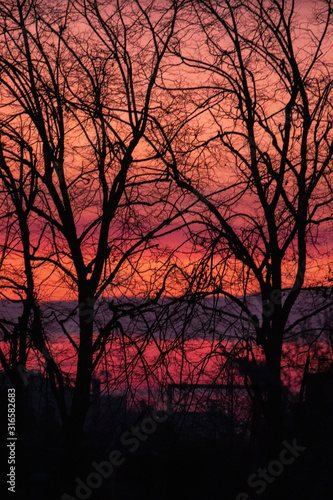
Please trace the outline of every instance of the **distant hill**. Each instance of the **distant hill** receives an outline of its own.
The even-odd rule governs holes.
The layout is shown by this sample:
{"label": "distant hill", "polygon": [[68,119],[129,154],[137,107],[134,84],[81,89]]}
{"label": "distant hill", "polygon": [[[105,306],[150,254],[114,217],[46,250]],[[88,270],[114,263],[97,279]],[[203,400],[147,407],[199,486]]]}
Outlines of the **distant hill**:
{"label": "distant hill", "polygon": [[[247,319],[246,314],[241,312],[241,307],[229,298],[221,297],[217,300],[212,297],[198,300],[190,299],[184,299],[177,302],[169,298],[163,298],[153,304],[142,298],[122,297],[124,298],[100,299],[97,304],[97,312],[95,318],[96,328],[100,328],[110,321],[115,311],[120,315],[120,320],[123,327],[134,331],[139,334],[149,325],[157,331],[159,322],[168,321],[171,326],[172,320],[177,329],[184,327],[184,321],[188,321],[188,328],[199,336],[206,336],[214,333],[222,336],[227,329],[228,337],[238,336],[254,329]],[[286,342],[300,336],[308,340],[318,335],[323,328],[329,329],[333,315],[333,297],[332,290],[323,287],[302,290],[294,306],[287,325]],[[40,303],[46,331],[50,335],[62,332],[59,322],[63,321],[68,332],[74,335],[78,333],[78,303],[74,301],[49,301]],[[15,322],[22,312],[22,304],[4,300],[0,300],[0,318]],[[259,295],[254,294],[246,297],[245,303],[249,310],[260,319],[262,308]],[[268,316],[274,305],[272,301],[266,308]],[[282,295],[283,301],[289,291],[287,288]],[[238,297],[238,301],[244,301],[243,297]],[[213,321],[214,311],[218,313]],[[142,313],[146,319],[143,321]]]}

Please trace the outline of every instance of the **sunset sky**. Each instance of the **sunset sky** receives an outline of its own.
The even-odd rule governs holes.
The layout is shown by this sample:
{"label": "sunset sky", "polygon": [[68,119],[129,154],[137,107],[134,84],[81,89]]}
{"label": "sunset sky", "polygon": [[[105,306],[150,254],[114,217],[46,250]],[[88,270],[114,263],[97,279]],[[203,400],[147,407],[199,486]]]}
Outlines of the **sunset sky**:
{"label": "sunset sky", "polygon": [[[333,12],[330,0],[0,0],[0,411],[16,396],[18,448],[17,475],[25,500],[91,498],[108,498],[199,499],[251,499],[247,492],[259,466],[271,471],[278,462],[281,471],[265,487],[269,500],[328,499],[319,488],[332,468],[333,376],[332,290],[333,272]],[[280,461],[287,437],[305,445],[296,467],[274,482],[286,464]],[[112,467],[104,455],[118,450],[122,450],[125,466],[110,478],[100,471]],[[0,441],[5,443],[13,420],[6,408],[0,419]],[[138,450],[125,449],[129,438]]]}
{"label": "sunset sky", "polygon": [[[119,14],[113,6],[101,9],[101,19],[91,6],[86,20],[77,6],[67,11],[64,4],[59,3],[56,12],[45,11],[34,26],[32,12],[27,20],[29,51],[22,44],[14,14],[5,21],[14,30],[2,37],[3,46],[10,49],[1,64],[16,64],[7,71],[2,83],[2,123],[9,123],[3,134],[3,154],[17,187],[23,178],[24,190],[28,193],[33,161],[38,186],[35,201],[38,211],[29,208],[28,222],[36,292],[40,300],[76,298],[77,294],[73,252],[61,231],[62,217],[72,217],[78,239],[88,229],[79,244],[85,265],[94,268],[107,199],[115,195],[126,155],[131,155],[132,161],[127,173],[126,183],[109,228],[108,253],[100,283],[115,268],[131,245],[169,217],[189,207],[170,226],[190,224],[191,240],[184,227],[158,240],[151,238],[151,246],[144,243],[120,264],[112,289],[106,288],[103,294],[138,295],[152,291],[153,269],[168,261],[186,268],[208,253],[210,238],[215,238],[219,223],[195,195],[170,182],[170,165],[177,161],[181,174],[200,194],[209,198],[243,241],[259,266],[265,251],[260,231],[268,237],[267,221],[257,187],[246,187],[250,177],[246,164],[250,157],[247,126],[235,90],[240,74],[232,37],[228,35],[226,26],[208,25],[205,34],[198,24],[196,11],[173,20],[173,9],[159,6],[151,14],[152,26],[138,3],[128,6]],[[277,182],[264,161],[267,157],[277,172],[285,137],[282,131],[291,90],[288,86],[289,70],[272,66],[285,42],[262,39],[260,50],[251,54],[247,46],[241,47],[248,74],[249,93],[257,100],[254,131],[263,184],[268,203],[273,199]],[[294,52],[301,72],[325,76],[329,68],[330,53],[329,36],[325,37],[315,64],[309,66],[325,26],[320,20],[314,21],[313,10],[322,8],[307,1],[295,6],[292,36]],[[24,284],[24,263],[18,223],[10,213],[13,203],[7,193],[3,192],[3,229],[1,234],[5,257],[2,262],[2,274]],[[305,285],[329,284],[331,236],[329,222],[314,226],[308,241],[308,269]],[[297,203],[297,170],[302,148],[302,105],[295,103],[284,183],[284,193],[290,204]],[[309,174],[323,161],[332,133],[325,129],[330,110],[329,101],[321,111],[316,108],[317,90],[310,88],[310,108],[318,117],[309,130],[309,145],[313,134],[327,134],[326,146],[321,138],[320,155],[308,150]],[[316,212],[322,219],[330,215],[330,177],[324,176],[313,193],[309,208],[324,199],[328,202]],[[243,264],[225,261],[224,287],[238,295],[244,290],[237,277]],[[283,261],[282,287],[293,285],[297,249],[290,245]],[[290,233],[286,204],[281,196],[275,215],[279,223],[279,245]],[[239,15],[239,20],[249,20],[248,26],[239,24],[240,36],[256,36],[256,28],[249,12]],[[44,176],[45,152],[50,149],[53,187],[47,187]],[[213,258],[214,265],[225,258],[226,247],[224,243]],[[135,135],[148,108],[147,124],[140,137]],[[15,297],[9,281],[2,292],[4,297]],[[161,60],[152,86],[153,68],[159,56]],[[185,288],[170,281],[171,293]],[[248,291],[258,291],[258,283],[254,280]],[[66,27],[59,35],[57,28],[62,22]],[[141,282],[139,266],[148,285]],[[170,231],[165,225],[157,234]],[[230,15],[225,11],[226,21],[232,23]],[[138,21],[127,25],[136,15]],[[24,158],[23,172],[19,159]],[[156,40],[152,31],[155,22]],[[67,185],[63,191],[62,178]]]}

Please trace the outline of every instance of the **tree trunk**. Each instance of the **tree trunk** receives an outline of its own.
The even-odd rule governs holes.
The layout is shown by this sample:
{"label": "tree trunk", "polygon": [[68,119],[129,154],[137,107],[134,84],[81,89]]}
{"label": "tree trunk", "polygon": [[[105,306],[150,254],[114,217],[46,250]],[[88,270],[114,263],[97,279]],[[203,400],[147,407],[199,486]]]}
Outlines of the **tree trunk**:
{"label": "tree trunk", "polygon": [[284,432],[284,411],[281,375],[281,363],[282,343],[279,332],[273,332],[271,339],[269,339],[266,351],[266,401],[266,414],[267,450],[267,454],[271,459],[278,455],[281,450]]}
{"label": "tree trunk", "polygon": [[90,392],[92,372],[93,354],[93,319],[94,307],[87,298],[79,304],[85,303],[85,309],[79,308],[80,340],[76,378],[74,392],[68,421],[65,427],[65,435],[67,458],[67,479],[66,483],[71,483],[79,467],[79,460],[84,431],[84,426],[90,403]]}

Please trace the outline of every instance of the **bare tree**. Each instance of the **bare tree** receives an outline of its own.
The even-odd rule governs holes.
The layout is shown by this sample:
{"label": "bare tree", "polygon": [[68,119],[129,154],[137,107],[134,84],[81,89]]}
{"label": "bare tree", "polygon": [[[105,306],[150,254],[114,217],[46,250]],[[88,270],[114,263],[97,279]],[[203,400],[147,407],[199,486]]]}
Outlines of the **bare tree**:
{"label": "bare tree", "polygon": [[[9,228],[17,227],[22,240],[25,275],[19,284],[2,274],[2,281],[16,292],[22,286],[26,295],[19,328],[21,353],[18,363],[25,364],[29,342],[44,356],[49,373],[53,375],[53,388],[61,406],[68,446],[73,458],[78,449],[89,404],[92,374],[103,354],[107,339],[126,309],[113,314],[99,330],[99,335],[94,339],[95,313],[98,299],[119,294],[140,295],[156,301],[165,289],[165,266],[171,263],[170,257],[158,259],[159,250],[152,240],[176,229],[174,222],[180,215],[171,196],[171,181],[164,172],[163,148],[158,146],[154,131],[154,116],[164,93],[156,85],[165,69],[163,63],[167,49],[174,35],[180,3],[173,1],[162,6],[143,2],[115,2],[111,4],[86,0],[63,3],[58,5],[32,0],[0,3],[1,40],[0,83],[2,91],[1,114],[1,180],[4,197],[10,199],[6,216]],[[78,303],[79,343],[65,332],[76,352],[76,369],[73,399],[68,413],[61,392],[63,375],[47,346],[41,322],[39,302],[46,299],[55,283],[70,291]],[[9,231],[2,259],[10,262],[14,250]],[[15,335],[11,333],[12,351],[16,349]],[[2,363],[6,366],[6,358],[2,355]]]}
{"label": "bare tree", "polygon": [[[201,296],[220,294],[232,301],[246,327],[240,335],[243,339],[242,355],[255,362],[262,349],[265,361],[265,388],[260,388],[261,407],[273,446],[280,446],[283,420],[283,394],[281,378],[281,361],[286,330],[291,331],[291,315],[304,284],[307,268],[310,285],[322,284],[325,279],[321,269],[326,267],[330,256],[329,248],[321,243],[321,236],[330,232],[332,201],[332,71],[330,59],[331,2],[317,3],[301,14],[301,3],[272,1],[219,2],[203,0],[189,3],[187,21],[191,29],[173,45],[173,52],[183,66],[183,75],[179,82],[169,85],[170,99],[175,95],[182,96],[179,106],[178,118],[179,134],[165,139],[168,144],[165,162],[167,170],[183,193],[199,202],[201,208],[188,218],[193,251],[190,267],[188,292]],[[250,299],[254,293],[260,294],[259,306]]]}
{"label": "bare tree", "polygon": [[[0,33],[1,136],[0,159],[2,249],[0,274],[3,298],[17,298],[24,305],[19,321],[10,323],[3,317],[0,326],[8,351],[0,350],[0,362],[18,384],[19,366],[25,366],[31,348],[42,354],[61,412],[72,463],[81,439],[89,405],[92,374],[102,362],[108,363],[106,348],[115,331],[122,339],[125,378],[130,380],[139,359],[147,380],[160,372],[162,385],[173,381],[169,368],[172,355],[177,360],[180,379],[198,385],[210,359],[221,357],[214,381],[236,361],[264,416],[271,441],[270,451],[280,445],[283,428],[283,393],[281,363],[285,341],[301,323],[292,316],[309,268],[313,285],[331,279],[313,273],[331,257],[319,238],[331,223],[333,150],[331,95],[332,82],[330,61],[331,3],[316,4],[311,26],[305,26],[298,2],[270,0],[169,2],[72,0],[55,5],[35,0],[0,2]],[[41,304],[57,287],[77,303],[67,318],[78,317],[78,340],[66,328],[66,322],[56,310],[51,312],[75,353],[75,378],[72,404],[68,411],[63,390],[65,376],[47,338]],[[185,343],[203,330],[211,345],[189,374],[193,361]],[[134,316],[142,321],[140,342],[134,343],[129,331]],[[153,365],[149,364],[147,331],[158,351]],[[102,299],[109,309],[102,322],[96,315]],[[185,301],[170,300],[156,305],[166,292],[171,296],[185,296]],[[117,296],[141,296],[145,300],[117,302]],[[218,319],[221,314],[229,321],[223,333]],[[222,343],[231,330],[236,340],[230,344]],[[265,365],[260,379],[257,369],[263,355]],[[330,305],[330,298],[315,309],[325,310]],[[125,361],[128,345],[136,352]],[[174,328],[174,338],[169,343],[167,331]],[[177,241],[165,238],[178,231]],[[164,342],[156,342],[156,331]]]}

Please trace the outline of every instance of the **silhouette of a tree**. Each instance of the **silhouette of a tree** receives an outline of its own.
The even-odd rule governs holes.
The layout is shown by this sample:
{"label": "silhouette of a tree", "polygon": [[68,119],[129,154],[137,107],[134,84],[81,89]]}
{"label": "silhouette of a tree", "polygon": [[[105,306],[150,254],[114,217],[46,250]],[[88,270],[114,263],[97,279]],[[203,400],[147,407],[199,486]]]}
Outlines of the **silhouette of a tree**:
{"label": "silhouette of a tree", "polygon": [[[182,80],[169,86],[170,96],[182,92],[184,105],[179,105],[179,127],[184,133],[170,139],[165,160],[167,170],[183,193],[198,201],[201,208],[189,220],[189,233],[192,240],[193,256],[188,291],[199,297],[217,293],[233,302],[245,328],[239,334],[244,346],[252,344],[257,350],[248,349],[247,362],[253,363],[262,349],[265,362],[265,387],[258,390],[272,448],[280,446],[283,423],[283,395],[281,377],[281,361],[286,328],[304,283],[307,268],[311,267],[312,284],[323,284],[323,276],[315,277],[316,262],[323,266],[330,256],[320,239],[332,221],[332,164],[333,146],[332,123],[332,76],[330,59],[331,3],[327,2],[313,6],[310,25],[302,25],[299,2],[270,1],[218,2],[202,0],[190,4],[187,19],[191,31],[173,44],[173,53],[184,67]],[[259,305],[248,298],[254,293],[259,293]],[[254,391],[256,387],[254,377],[248,372]],[[194,43],[193,32],[199,44]]]}
{"label": "silhouette of a tree", "polygon": [[[164,154],[154,135],[154,115],[164,94],[156,85],[161,79],[165,55],[174,33],[179,7],[178,2],[169,2],[164,6],[122,2],[110,4],[92,1],[65,2],[57,5],[33,1],[0,2],[1,44],[0,68],[1,102],[1,181],[4,200],[2,221],[7,228],[4,234],[3,259],[9,262],[15,252],[21,252],[22,277],[16,281],[4,273],[1,282],[23,300],[23,313],[10,336],[10,358],[18,365],[25,366],[29,346],[33,346],[44,356],[49,373],[53,375],[53,388],[62,406],[62,415],[72,462],[78,449],[89,404],[92,373],[103,354],[108,336],[117,325],[125,310],[112,314],[94,339],[95,313],[98,300],[106,295],[129,294],[158,298],[165,288],[163,281],[163,259],[159,262],[157,246],[151,240],[176,229],[174,222],[180,215],[170,198],[171,182],[165,174],[160,158]],[[73,398],[68,414],[61,394],[62,374],[46,345],[38,301],[46,299],[55,282],[67,288],[78,301],[78,343],[69,337],[76,352],[76,370]],[[8,370],[12,364],[1,350],[2,365]]]}

